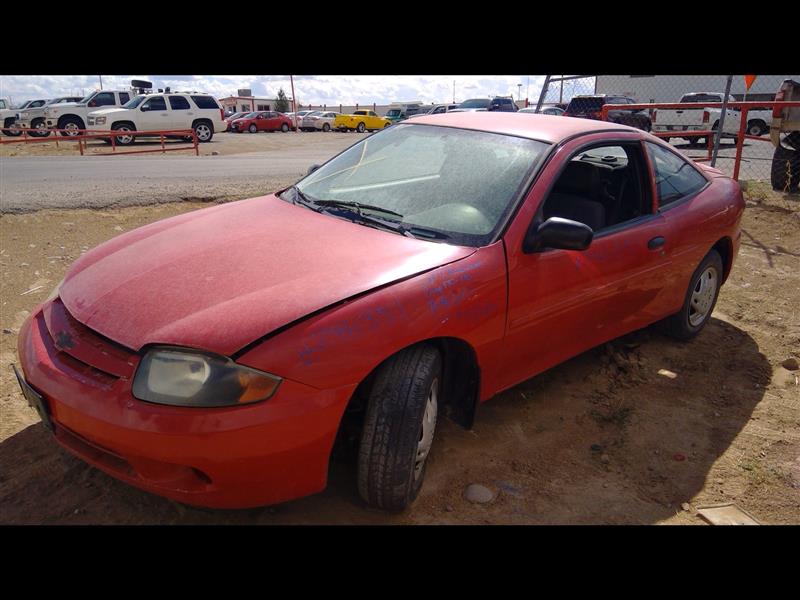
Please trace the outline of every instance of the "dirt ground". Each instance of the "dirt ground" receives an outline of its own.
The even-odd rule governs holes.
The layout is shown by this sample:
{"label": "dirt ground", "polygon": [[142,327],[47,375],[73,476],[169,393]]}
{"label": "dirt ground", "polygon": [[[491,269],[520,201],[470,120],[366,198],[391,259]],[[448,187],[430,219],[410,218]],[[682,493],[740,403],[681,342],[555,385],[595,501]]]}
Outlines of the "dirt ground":
{"label": "dirt ground", "polygon": [[[766,524],[800,523],[800,371],[782,367],[784,360],[800,355],[800,198],[753,187],[749,191],[742,246],[734,270],[722,290],[714,316],[703,333],[690,343],[678,343],[648,328],[587,352],[496,397],[480,407],[474,429],[467,431],[441,420],[423,489],[416,503],[403,514],[387,514],[366,508],[357,496],[353,464],[333,462],[328,487],[323,493],[274,507],[241,511],[201,511],[147,494],[108,477],[61,450],[23,399],[8,365],[16,361],[16,333],[24,319],[62,277],[68,265],[83,252],[105,240],[143,224],[204,206],[188,203],[109,210],[59,210],[0,216],[0,299],[0,524],[186,524],[190,523],[417,524],[703,524],[694,507],[732,501]],[[471,482],[486,485],[496,497],[487,505],[470,504],[462,495]],[[658,374],[664,368],[676,377]]]}
{"label": "dirt ground", "polygon": [[[308,144],[311,135],[314,143],[323,146],[330,145],[334,149],[341,145],[341,140],[345,139],[355,143],[364,135],[353,132],[342,133],[337,131],[319,132],[260,132],[256,134],[227,132],[215,134],[211,142],[199,144],[199,155],[208,156],[215,152],[220,156],[279,150],[290,152],[294,149]],[[76,141],[64,141],[64,137],[59,137],[56,145],[55,137],[51,134],[45,141],[24,143],[20,138],[0,136],[3,141],[16,139],[15,143],[0,145],[0,157],[55,156],[80,156],[78,145]],[[118,147],[116,151],[141,150],[158,150],[161,146],[160,140],[151,138],[137,140],[133,145],[123,148]],[[194,155],[193,146],[180,140],[165,140],[165,148],[186,148],[186,151],[171,151],[164,154],[165,157]],[[111,153],[113,148],[101,140],[92,140],[87,143],[88,154]],[[161,153],[145,153],[140,156],[152,157]],[[135,156],[129,154],[128,159]]]}

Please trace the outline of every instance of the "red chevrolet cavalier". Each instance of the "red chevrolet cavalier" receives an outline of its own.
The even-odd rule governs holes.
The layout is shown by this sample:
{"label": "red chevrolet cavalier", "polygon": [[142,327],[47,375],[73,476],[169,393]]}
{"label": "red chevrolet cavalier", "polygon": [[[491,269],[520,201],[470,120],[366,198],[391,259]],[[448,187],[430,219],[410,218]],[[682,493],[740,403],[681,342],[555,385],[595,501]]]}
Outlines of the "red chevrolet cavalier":
{"label": "red chevrolet cavalier", "polygon": [[644,131],[610,123],[535,115],[489,112],[436,115],[402,123],[360,141],[283,191],[162,220],[110,240],[77,260],[51,298],[36,309],[21,330],[18,343],[23,391],[60,444],[91,464],[135,486],[194,506],[245,507],[277,503],[324,489],[334,440],[352,437],[358,442],[358,488],[367,503],[393,511],[407,506],[420,491],[437,424],[443,413],[469,427],[478,405],[499,392],[607,340],[659,321],[678,339],[689,339],[705,327],[737,253],[744,201],[738,184],[716,170],[694,163]]}

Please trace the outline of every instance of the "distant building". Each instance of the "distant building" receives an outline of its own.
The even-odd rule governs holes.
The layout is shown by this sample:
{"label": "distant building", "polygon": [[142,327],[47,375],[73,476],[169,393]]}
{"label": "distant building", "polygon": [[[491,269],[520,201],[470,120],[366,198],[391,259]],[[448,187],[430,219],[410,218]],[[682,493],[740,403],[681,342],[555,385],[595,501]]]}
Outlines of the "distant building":
{"label": "distant building", "polygon": [[[274,110],[277,102],[277,98],[262,98],[251,96],[228,96],[230,97],[220,98],[219,102],[226,112],[249,112]],[[290,105],[289,111],[291,109],[291,99],[289,99]]]}
{"label": "distant building", "polygon": [[[595,93],[629,96],[640,102],[678,102],[684,94],[696,92],[713,92],[724,93],[727,79],[727,75],[597,75]],[[731,93],[737,100],[743,100],[746,92],[748,101],[765,101],[774,100],[774,96],[784,78],[800,80],[799,75],[759,75],[748,92],[745,88],[744,75],[734,75],[732,82]],[[592,93],[582,90],[577,93]]]}

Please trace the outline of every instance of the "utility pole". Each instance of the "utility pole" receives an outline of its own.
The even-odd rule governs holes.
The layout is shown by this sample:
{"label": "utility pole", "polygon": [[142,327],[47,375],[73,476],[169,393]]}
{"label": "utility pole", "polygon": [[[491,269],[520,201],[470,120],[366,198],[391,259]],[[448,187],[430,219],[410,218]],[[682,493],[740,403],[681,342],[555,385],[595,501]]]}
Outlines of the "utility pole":
{"label": "utility pole", "polygon": [[100,75],[98,75],[100,84],[100,90],[103,90],[102,76]]}
{"label": "utility pole", "polygon": [[456,82],[454,79],[453,84],[453,104],[455,104],[455,94]]}
{"label": "utility pole", "polygon": [[521,99],[521,90],[522,84],[520,83],[516,85],[518,85],[518,103]]}
{"label": "utility pole", "polygon": [[295,131],[299,134],[299,128],[297,122],[297,118],[296,99],[295,92],[293,84],[293,77],[294,76],[290,75],[290,79],[292,94],[292,101],[293,119],[295,126]]}

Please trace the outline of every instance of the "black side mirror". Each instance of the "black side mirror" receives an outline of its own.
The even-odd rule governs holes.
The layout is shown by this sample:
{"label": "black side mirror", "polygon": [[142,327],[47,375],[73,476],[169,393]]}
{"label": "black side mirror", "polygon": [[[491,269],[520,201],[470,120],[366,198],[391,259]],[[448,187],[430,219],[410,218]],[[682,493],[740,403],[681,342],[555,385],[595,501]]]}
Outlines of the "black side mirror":
{"label": "black side mirror", "polygon": [[548,248],[574,250],[584,250],[590,246],[594,233],[591,227],[583,223],[558,217],[551,217],[539,225],[535,220],[530,227],[523,243],[523,252],[532,253]]}
{"label": "black side mirror", "polygon": [[317,164],[315,164],[310,166],[307,172],[307,175],[309,175],[315,171],[320,168],[321,165]]}

